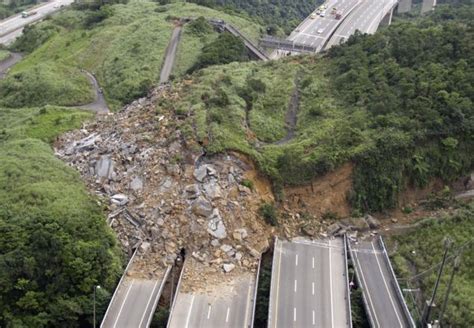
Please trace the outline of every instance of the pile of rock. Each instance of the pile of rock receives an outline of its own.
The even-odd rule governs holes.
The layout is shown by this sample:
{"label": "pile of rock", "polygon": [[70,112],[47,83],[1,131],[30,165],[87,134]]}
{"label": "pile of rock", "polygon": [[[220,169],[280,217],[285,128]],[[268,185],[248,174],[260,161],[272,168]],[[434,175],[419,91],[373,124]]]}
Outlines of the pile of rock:
{"label": "pile of rock", "polygon": [[205,158],[199,153],[190,150],[175,123],[176,119],[169,111],[157,115],[156,106],[157,100],[163,97],[174,97],[164,89],[156,89],[150,97],[137,100],[118,113],[104,116],[78,130],[63,135],[55,145],[57,156],[79,171],[89,187],[108,208],[108,222],[115,231],[124,249],[130,254],[135,246],[141,242],[139,253],[137,257],[136,274],[148,275],[157,268],[172,264],[183,250],[201,264],[210,267],[214,272],[228,273],[241,270],[255,270],[260,254],[268,245],[268,231],[256,214],[261,201],[258,194],[240,184],[251,165],[236,156],[225,154]]}

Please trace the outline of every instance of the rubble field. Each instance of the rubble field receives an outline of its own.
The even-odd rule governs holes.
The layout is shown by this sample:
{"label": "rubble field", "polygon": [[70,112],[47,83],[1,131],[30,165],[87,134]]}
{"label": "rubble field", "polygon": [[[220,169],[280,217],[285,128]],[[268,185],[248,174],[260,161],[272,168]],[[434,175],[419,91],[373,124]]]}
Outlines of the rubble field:
{"label": "rubble field", "polygon": [[147,278],[162,273],[164,268],[174,263],[177,257],[184,253],[193,259],[194,265],[190,265],[186,273],[186,281],[201,280],[204,270],[207,275],[224,274],[229,277],[244,272],[255,272],[261,252],[267,251],[274,229],[266,225],[258,215],[258,209],[263,201],[273,200],[273,195],[266,192],[263,196],[240,183],[250,174],[255,179],[255,167],[239,155],[230,153],[211,156],[204,156],[194,144],[192,148],[179,131],[179,120],[171,113],[156,109],[158,100],[164,97],[172,100],[175,95],[164,87],[158,87],[147,98],[142,98],[125,107],[118,113],[98,116],[96,120],[84,125],[81,129],[64,134],[55,143],[56,155],[78,171],[92,192],[106,208],[109,222],[126,253],[131,254],[134,248],[140,247],[134,263],[128,275]]}

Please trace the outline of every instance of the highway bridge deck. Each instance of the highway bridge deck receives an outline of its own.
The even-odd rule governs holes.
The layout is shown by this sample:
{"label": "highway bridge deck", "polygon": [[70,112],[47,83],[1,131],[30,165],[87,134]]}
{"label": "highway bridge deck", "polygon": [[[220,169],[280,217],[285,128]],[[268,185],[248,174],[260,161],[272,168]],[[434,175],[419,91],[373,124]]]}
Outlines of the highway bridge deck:
{"label": "highway bridge deck", "polygon": [[364,302],[371,326],[378,328],[389,327],[396,328],[415,327],[413,321],[404,301],[395,276],[392,270],[382,239],[369,242],[350,242],[350,252],[356,271],[359,284],[363,291]]}
{"label": "highway bridge deck", "polygon": [[170,268],[162,272],[161,278],[155,279],[142,279],[132,278],[125,275],[119,284],[105,315],[100,327],[103,328],[127,328],[131,327],[138,328],[148,328],[154,313],[164,285],[170,270]]}
{"label": "highway bridge deck", "polygon": [[339,239],[316,241],[298,241],[290,242],[277,239],[275,243],[272,273],[268,327],[274,328],[279,327],[285,328],[290,327],[302,328],[315,327],[331,327],[336,328],[351,327],[350,308],[348,297],[348,290],[345,248],[343,240]]}
{"label": "highway bridge deck", "polygon": [[[342,22],[343,18],[353,10],[358,4],[360,0],[332,0],[325,3],[327,8],[324,17],[318,16],[312,17],[313,13],[307,18],[292,32],[288,38],[289,41],[293,41],[299,44],[311,47],[316,48],[316,52],[321,51],[338,25]],[[332,8],[336,7],[337,11],[342,13],[342,18],[338,20],[335,17],[335,13],[332,13]]]}
{"label": "highway bridge deck", "polygon": [[326,48],[329,48],[334,45],[338,45],[339,43],[344,42],[357,30],[363,33],[368,33],[370,34],[375,33],[381,21],[396,4],[396,0],[363,0],[356,9],[351,12],[337,28],[327,44]]}
{"label": "highway bridge deck", "polygon": [[[199,291],[192,291],[193,283],[186,279],[186,266],[191,263],[187,259],[182,275],[178,284],[178,288],[171,311],[167,328],[247,328],[252,327],[254,304],[254,299],[256,287],[256,275],[249,273],[238,275],[230,281],[223,279],[216,283],[209,283]],[[202,277],[205,282],[207,277]]]}

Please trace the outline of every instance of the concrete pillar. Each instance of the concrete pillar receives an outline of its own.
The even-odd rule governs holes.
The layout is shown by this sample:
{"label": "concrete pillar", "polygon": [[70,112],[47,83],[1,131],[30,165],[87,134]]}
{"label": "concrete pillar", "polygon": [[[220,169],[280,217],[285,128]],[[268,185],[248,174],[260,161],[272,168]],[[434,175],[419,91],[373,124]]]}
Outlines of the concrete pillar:
{"label": "concrete pillar", "polygon": [[399,5],[398,3],[398,8],[397,12],[401,14],[401,13],[405,13],[411,11],[412,7],[412,0],[400,0]]}
{"label": "concrete pillar", "polygon": [[436,0],[423,0],[421,11],[421,14],[423,14],[431,11],[432,9],[433,11],[436,4]]}

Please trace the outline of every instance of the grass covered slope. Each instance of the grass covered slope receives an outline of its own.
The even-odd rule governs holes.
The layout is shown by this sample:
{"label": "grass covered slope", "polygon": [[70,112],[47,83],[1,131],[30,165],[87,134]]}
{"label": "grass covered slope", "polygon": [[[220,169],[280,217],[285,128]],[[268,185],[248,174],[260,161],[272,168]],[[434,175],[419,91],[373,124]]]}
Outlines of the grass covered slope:
{"label": "grass covered slope", "polygon": [[52,141],[60,133],[73,128],[78,128],[83,120],[92,117],[90,113],[55,107],[8,109],[0,108],[0,205],[0,282],[0,327],[51,327],[65,326],[69,327],[92,326],[92,285],[99,284],[105,288],[98,298],[99,314],[107,303],[108,290],[112,291],[121,269],[121,263],[115,238],[107,225],[101,209],[88,193],[80,179],[79,175],[55,157],[51,148],[46,142]]}
{"label": "grass covered slope", "polygon": [[[158,79],[166,48],[177,19],[182,17],[193,18],[201,17],[223,19],[239,28],[250,37],[256,39],[261,31],[259,26],[244,19],[203,7],[187,3],[175,3],[162,6],[155,2],[147,1],[130,1],[129,3],[103,7],[98,12],[87,10],[68,10],[30,28],[14,46],[19,50],[33,52],[13,69],[11,75],[32,72],[40,63],[59,73],[54,76],[44,76],[42,81],[46,84],[61,83],[70,83],[70,90],[76,89],[75,98],[70,98],[68,105],[86,102],[91,90],[84,90],[79,69],[86,69],[96,75],[108,102],[116,109],[122,105],[146,94],[149,89]],[[177,75],[186,72],[193,63],[192,58],[196,58],[200,52],[202,39],[198,36],[184,34],[183,42],[178,46],[186,50],[185,55],[179,55],[176,65],[178,69]],[[65,105],[61,98],[54,94],[44,96],[43,103]],[[77,75],[76,79],[71,80],[71,75]],[[63,67],[68,67],[70,71],[64,71]]]}
{"label": "grass covered slope", "polygon": [[[416,231],[391,238],[391,243],[396,247],[397,253],[393,258],[394,264],[400,277],[409,279],[415,275],[423,272],[441,262],[443,254],[443,239],[448,236],[454,243],[451,249],[435,301],[437,307],[432,314],[432,318],[439,318],[439,313],[444,297],[449,279],[454,263],[455,250],[462,248],[462,252],[459,270],[454,278],[453,285],[443,323],[455,327],[472,327],[474,323],[474,286],[474,274],[472,270],[474,263],[474,242],[472,238],[474,231],[473,217],[474,213],[474,201],[463,208],[459,209],[456,214],[449,215],[439,218],[426,219],[422,225]],[[419,279],[410,282],[410,288],[421,287],[423,293],[422,300],[430,299],[438,271],[438,267],[421,275]],[[418,304],[418,309],[422,310],[422,304]]]}
{"label": "grass covered slope", "polygon": [[[324,57],[297,57],[264,63],[233,64],[208,68],[193,74],[193,81],[181,84],[180,102],[172,104],[178,114],[191,114],[183,128],[190,137],[194,132],[197,139],[211,153],[227,150],[236,150],[249,155],[259,163],[260,169],[278,185],[304,184],[348,161],[355,162],[353,191],[349,196],[355,208],[364,211],[379,211],[397,206],[399,193],[409,185],[421,187],[434,178],[440,178],[447,182],[469,171],[474,163],[474,89],[474,55],[472,47],[474,12],[470,6],[472,21],[451,16],[434,24],[435,18],[429,17],[417,23],[400,23],[372,36],[354,36],[344,46],[334,48]],[[297,118],[295,127],[291,122],[291,110]],[[461,8],[454,13],[465,13],[467,8]]]}

